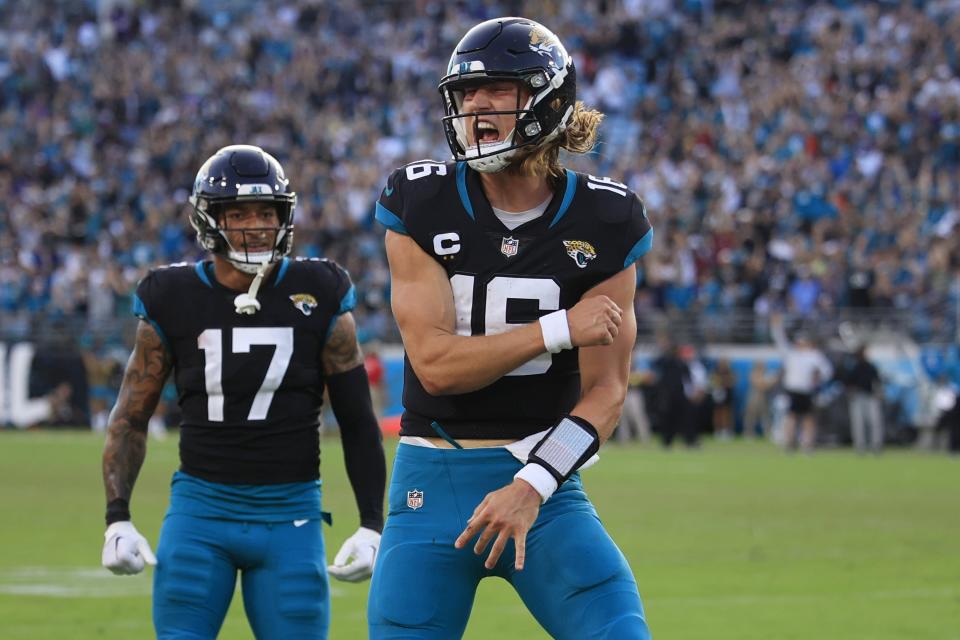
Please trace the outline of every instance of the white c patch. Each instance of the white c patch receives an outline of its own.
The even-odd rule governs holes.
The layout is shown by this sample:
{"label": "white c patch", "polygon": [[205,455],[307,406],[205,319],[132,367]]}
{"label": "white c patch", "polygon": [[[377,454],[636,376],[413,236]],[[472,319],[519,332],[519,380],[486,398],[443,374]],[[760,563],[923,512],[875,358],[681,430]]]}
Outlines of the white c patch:
{"label": "white c patch", "polygon": [[452,233],[444,233],[435,235],[433,239],[433,248],[437,256],[452,255],[458,253],[461,247],[459,243],[459,234],[451,232]]}

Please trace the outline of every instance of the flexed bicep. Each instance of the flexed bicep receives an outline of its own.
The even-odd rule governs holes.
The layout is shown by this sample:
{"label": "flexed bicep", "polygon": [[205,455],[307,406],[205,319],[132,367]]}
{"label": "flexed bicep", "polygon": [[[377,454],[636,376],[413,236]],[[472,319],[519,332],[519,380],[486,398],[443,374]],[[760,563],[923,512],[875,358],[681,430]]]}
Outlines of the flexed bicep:
{"label": "flexed bicep", "polygon": [[[505,318],[498,313],[488,314],[499,321],[498,328],[506,330],[474,335],[472,330],[473,298],[473,276],[458,273],[451,275],[419,245],[411,237],[389,230],[385,238],[391,276],[391,301],[393,313],[400,329],[406,354],[411,366],[424,389],[430,396],[466,393],[485,387],[546,351],[539,323],[506,326]],[[487,285],[488,293],[503,293],[496,288],[510,278],[495,278]],[[503,309],[496,309],[505,314],[505,294]]]}

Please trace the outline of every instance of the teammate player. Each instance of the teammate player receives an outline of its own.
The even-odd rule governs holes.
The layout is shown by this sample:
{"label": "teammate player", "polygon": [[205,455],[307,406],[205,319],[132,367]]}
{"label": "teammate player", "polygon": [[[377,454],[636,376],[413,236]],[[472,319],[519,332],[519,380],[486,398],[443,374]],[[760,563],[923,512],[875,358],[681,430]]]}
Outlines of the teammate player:
{"label": "teammate player", "polygon": [[624,399],[636,332],[633,299],[636,283],[635,262],[648,250],[653,236],[641,201],[620,182],[564,170],[557,161],[560,148],[583,154],[592,147],[601,115],[576,101],[574,64],[556,36],[535,21],[505,17],[478,24],[459,43],[439,87],[447,108],[443,123],[455,163],[417,162],[392,173],[377,205],[377,218],[387,227],[386,246],[392,277],[392,305],[406,349],[402,429],[390,490],[388,520],[371,587],[369,610],[370,638],[457,638],[463,634],[479,580],[490,575],[508,579],[543,628],[556,638],[650,638],[637,586],[625,558],[605,531],[584,492],[577,470],[590,461],[614,428]]}
{"label": "teammate player", "polygon": [[[385,459],[352,316],[354,290],[348,274],[332,261],[291,259],[295,198],[279,162],[256,146],[236,145],[222,148],[201,167],[194,184],[190,219],[201,245],[212,252],[212,261],[174,265],[151,271],[138,285],[134,311],[140,318],[134,347],[110,421],[103,457],[103,473],[107,504],[103,565],[117,574],[137,574],[146,563],[155,564],[153,614],[158,639],[215,639],[232,598],[238,569],[241,573],[245,609],[256,638],[326,638],[329,619],[329,592],[321,527],[318,423],[325,385],[341,431],[347,470],[360,512],[361,528],[345,542],[329,572],[341,580],[358,581],[370,576],[382,529]],[[160,535],[156,559],[132,523],[128,504],[144,457],[148,423],[169,372],[173,372],[183,416],[180,445],[181,468],[173,476],[170,505]]]}

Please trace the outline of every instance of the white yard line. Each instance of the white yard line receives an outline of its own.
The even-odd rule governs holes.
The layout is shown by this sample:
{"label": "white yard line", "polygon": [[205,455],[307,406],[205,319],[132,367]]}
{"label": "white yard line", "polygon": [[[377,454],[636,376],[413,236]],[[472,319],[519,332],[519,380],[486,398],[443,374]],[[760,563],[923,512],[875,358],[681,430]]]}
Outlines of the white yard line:
{"label": "white yard line", "polygon": [[[27,566],[0,571],[0,595],[60,598],[112,598],[149,596],[152,591],[152,571],[133,576],[114,576],[105,569],[96,567],[59,567]],[[330,585],[331,597],[336,598],[346,595],[346,591],[342,588]],[[239,579],[236,590],[240,589]]]}

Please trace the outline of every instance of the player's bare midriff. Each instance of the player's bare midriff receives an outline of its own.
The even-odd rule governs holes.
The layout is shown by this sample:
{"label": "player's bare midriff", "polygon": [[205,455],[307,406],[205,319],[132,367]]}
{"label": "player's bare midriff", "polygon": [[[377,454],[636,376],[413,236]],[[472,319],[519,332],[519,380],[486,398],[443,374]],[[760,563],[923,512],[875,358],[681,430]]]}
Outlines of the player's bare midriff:
{"label": "player's bare midriff", "polygon": [[[516,442],[516,439],[461,439],[457,441],[463,448],[479,448],[503,446]],[[451,449],[455,447],[443,438],[437,437],[423,437],[422,439],[427,441],[439,448],[446,448]]]}

